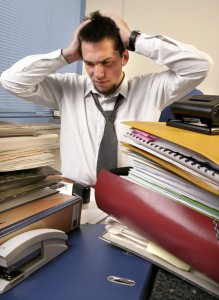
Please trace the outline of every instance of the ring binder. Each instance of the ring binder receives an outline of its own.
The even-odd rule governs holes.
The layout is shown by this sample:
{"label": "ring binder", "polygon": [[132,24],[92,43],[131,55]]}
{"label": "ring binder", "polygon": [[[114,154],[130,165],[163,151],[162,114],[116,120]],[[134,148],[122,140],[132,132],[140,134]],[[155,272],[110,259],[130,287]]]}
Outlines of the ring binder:
{"label": "ring binder", "polygon": [[102,210],[115,218],[123,224],[149,240],[157,244],[191,266],[191,270],[196,270],[201,273],[219,283],[219,276],[218,269],[219,265],[218,254],[218,241],[215,235],[215,231],[211,218],[173,201],[167,197],[143,187],[137,184],[106,171],[102,170],[99,175],[95,189],[95,195],[97,206]]}
{"label": "ring binder", "polygon": [[126,133],[124,141],[129,143],[134,146],[137,146],[143,150],[144,150],[178,166],[179,167],[195,175],[202,177],[203,180],[208,180],[214,184],[219,182],[219,169],[210,162],[205,160],[207,158],[202,157],[193,151],[187,149],[181,146],[177,145],[177,146],[170,142],[156,136],[152,137],[152,142],[151,139],[147,140],[143,138],[139,130],[139,136],[136,132],[136,130],[134,130],[135,133],[131,132]]}
{"label": "ring binder", "polygon": [[219,230],[217,222],[217,220],[213,219],[213,222],[216,234],[218,241],[219,244]]}

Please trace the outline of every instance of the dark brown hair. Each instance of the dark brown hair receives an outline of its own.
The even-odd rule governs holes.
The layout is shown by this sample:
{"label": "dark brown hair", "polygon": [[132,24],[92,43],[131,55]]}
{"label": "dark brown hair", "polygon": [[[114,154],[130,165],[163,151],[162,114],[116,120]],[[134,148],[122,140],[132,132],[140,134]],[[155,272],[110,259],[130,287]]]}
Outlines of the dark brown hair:
{"label": "dark brown hair", "polygon": [[96,43],[100,42],[104,39],[108,39],[113,41],[114,45],[114,49],[120,53],[120,56],[122,56],[125,49],[122,42],[119,31],[119,29],[111,18],[100,15],[102,14],[98,11],[94,11],[96,12],[89,13],[91,14],[83,19],[86,20],[90,19],[92,21],[91,22],[84,26],[81,30],[79,34],[79,40],[85,42]]}

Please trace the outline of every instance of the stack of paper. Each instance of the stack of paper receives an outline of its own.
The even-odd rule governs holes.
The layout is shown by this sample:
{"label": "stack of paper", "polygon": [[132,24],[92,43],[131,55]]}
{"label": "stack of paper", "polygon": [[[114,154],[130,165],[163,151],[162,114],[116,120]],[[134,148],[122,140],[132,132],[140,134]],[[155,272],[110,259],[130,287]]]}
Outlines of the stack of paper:
{"label": "stack of paper", "polygon": [[[101,235],[101,238],[138,255],[144,258],[149,259],[163,268],[165,268],[185,279],[218,296],[219,275],[218,244],[219,236],[214,225],[214,220],[204,214],[200,213],[193,209],[157,192],[119,176],[105,170],[101,170],[95,188],[95,198],[98,207],[109,215],[114,218],[106,223],[106,232]],[[175,258],[180,259],[180,263]]]}
{"label": "stack of paper", "polygon": [[0,223],[0,244],[6,241],[15,235],[25,231],[41,228],[55,228],[63,231],[68,232],[80,225],[82,199],[77,196],[69,196],[59,193],[59,189],[61,185],[61,174],[50,166],[54,163],[54,154],[50,151],[59,147],[59,124],[23,124],[0,122],[0,214],[1,218]]}
{"label": "stack of paper", "polygon": [[[219,136],[208,136],[201,134],[186,131],[186,140],[183,136],[185,130],[175,128],[171,128],[162,123],[136,123],[131,123],[132,127],[124,136],[123,144],[127,150],[127,153],[133,162],[133,168],[129,171],[128,179],[160,194],[209,216],[219,221],[219,157],[218,152],[212,149],[212,143],[219,144]],[[193,143],[196,139],[196,144]]]}
{"label": "stack of paper", "polygon": [[144,237],[140,235],[136,232],[124,225],[115,218],[111,216],[108,216],[105,223],[105,228],[108,233],[116,240],[123,242],[125,242],[131,246],[133,246],[144,251],[146,251],[159,257],[170,263],[180,269],[187,271],[190,269],[190,266],[178,258],[157,245],[156,243],[149,241]]}
{"label": "stack of paper", "polygon": [[[57,191],[47,188],[57,182],[57,178],[56,180],[46,177],[50,175],[60,173],[50,167],[55,163],[55,158],[50,148],[59,143],[59,137],[57,133],[51,133],[47,130],[48,126],[24,124],[0,122],[0,195],[0,212],[4,211],[37,199],[44,196],[57,193]],[[42,134],[41,130],[47,131]],[[54,127],[49,126],[53,131]]]}
{"label": "stack of paper", "polygon": [[32,136],[37,134],[34,128],[33,128],[27,124],[22,124],[11,122],[6,122],[0,121],[0,137],[18,136],[22,136],[26,135],[28,136]]}
{"label": "stack of paper", "polygon": [[41,125],[39,126],[35,125],[35,126],[26,125],[14,123],[10,123],[0,122],[0,172],[4,172],[16,170],[22,170],[31,168],[35,168],[43,166],[50,165],[54,164],[54,155],[51,151],[51,148],[59,144],[59,138],[58,134],[52,133],[40,134],[43,127],[45,131],[47,127]]}
{"label": "stack of paper", "polygon": [[0,151],[0,172],[5,172],[18,170],[22,170],[26,169],[35,168],[48,165],[52,165],[54,162],[54,156],[51,151],[48,150],[43,148],[25,147],[21,148],[12,150],[4,151]]}
{"label": "stack of paper", "polygon": [[57,178],[50,177],[51,175],[60,174],[59,172],[48,166],[37,168],[22,170],[7,172],[0,172],[0,213],[28,203],[38,199],[58,192],[54,186],[61,181]]}
{"label": "stack of paper", "polygon": [[60,124],[46,123],[25,123],[25,124],[13,122],[6,122],[0,121],[0,137],[4,137],[25,136],[36,136],[42,134],[52,134],[54,133],[59,134],[60,130]]}
{"label": "stack of paper", "polygon": [[191,282],[210,293],[219,296],[218,286],[219,282],[218,270],[219,264],[218,256],[219,226],[219,152],[215,150],[219,142],[219,136],[209,136],[167,126],[163,123],[139,122],[126,122],[130,128],[124,136],[122,141],[125,151],[133,162],[133,166],[129,171],[128,176],[121,177],[105,170],[101,170],[95,188],[95,195],[97,206],[111,217],[106,222],[106,231],[101,235],[102,239],[152,261],[160,267],[165,268],[186,280]]}

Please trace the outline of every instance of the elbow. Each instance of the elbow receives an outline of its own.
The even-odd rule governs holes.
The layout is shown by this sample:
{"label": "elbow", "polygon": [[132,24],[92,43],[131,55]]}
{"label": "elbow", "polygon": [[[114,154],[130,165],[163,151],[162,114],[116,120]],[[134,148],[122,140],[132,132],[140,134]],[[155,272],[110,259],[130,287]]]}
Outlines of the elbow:
{"label": "elbow", "polygon": [[202,70],[199,71],[202,71],[203,75],[203,79],[205,79],[206,78],[213,67],[213,65],[214,63],[212,58],[208,55],[206,55],[206,59],[203,61]]}
{"label": "elbow", "polygon": [[0,78],[0,82],[3,88],[9,92],[16,95],[22,93],[30,88],[29,87],[29,86],[24,84],[24,83],[21,84],[19,80],[19,78],[17,78],[16,74],[10,74],[7,70],[2,73]]}
{"label": "elbow", "polygon": [[201,62],[203,63],[198,64],[198,65],[195,72],[194,72],[192,76],[194,80],[196,80],[198,84],[205,80],[208,76],[213,66],[213,61],[211,57],[207,55],[207,57]]}
{"label": "elbow", "polygon": [[3,88],[6,88],[4,89],[8,90],[10,89],[9,85],[10,86],[9,82],[11,81],[8,79],[7,72],[3,72],[0,77],[0,82]]}

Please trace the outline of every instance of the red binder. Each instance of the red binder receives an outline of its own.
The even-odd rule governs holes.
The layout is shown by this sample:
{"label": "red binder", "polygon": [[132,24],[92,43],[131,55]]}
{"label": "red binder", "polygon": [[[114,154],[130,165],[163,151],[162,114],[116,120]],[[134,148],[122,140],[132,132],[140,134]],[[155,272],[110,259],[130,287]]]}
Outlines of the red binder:
{"label": "red binder", "polygon": [[219,243],[212,219],[170,199],[104,170],[102,170],[99,175],[95,190],[96,201],[99,208],[108,214],[114,216],[125,225],[134,230],[149,240],[154,242],[185,262],[193,268],[219,283]]}

